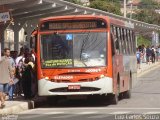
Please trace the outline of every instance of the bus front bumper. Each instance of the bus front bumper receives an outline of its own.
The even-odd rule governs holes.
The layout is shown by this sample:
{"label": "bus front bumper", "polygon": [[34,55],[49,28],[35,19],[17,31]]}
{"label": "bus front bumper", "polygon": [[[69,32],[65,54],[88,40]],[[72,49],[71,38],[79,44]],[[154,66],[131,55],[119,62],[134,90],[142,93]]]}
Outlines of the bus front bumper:
{"label": "bus front bumper", "polygon": [[[39,80],[38,83],[38,92],[39,96],[52,96],[63,95],[67,96],[72,95],[100,95],[104,94],[113,93],[113,82],[112,78],[107,77],[103,77],[105,78],[102,78],[98,80],[90,82],[85,82],[69,83],[60,83],[52,82],[48,80],[44,79]],[[75,90],[69,91],[67,90],[69,85],[74,86],[78,86],[82,87],[78,90],[76,90],[74,91]],[[81,90],[81,88],[85,88],[85,92],[84,90]],[[66,91],[61,91],[62,89],[66,89]],[[93,89],[95,90],[92,90]]]}

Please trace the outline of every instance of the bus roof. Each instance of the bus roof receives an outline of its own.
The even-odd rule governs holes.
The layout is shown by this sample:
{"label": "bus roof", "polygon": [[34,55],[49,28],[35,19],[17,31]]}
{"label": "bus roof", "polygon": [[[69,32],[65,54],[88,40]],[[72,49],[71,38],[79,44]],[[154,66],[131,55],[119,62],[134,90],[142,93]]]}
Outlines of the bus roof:
{"label": "bus roof", "polygon": [[72,15],[68,16],[59,16],[53,17],[43,18],[39,20],[41,21],[54,20],[58,19],[57,20],[63,19],[61,20],[66,19],[72,19],[79,18],[77,19],[87,18],[85,19],[94,18],[98,18],[107,19],[110,17],[104,16],[99,16],[93,15],[95,16],[91,15]]}
{"label": "bus roof", "polygon": [[123,27],[125,27],[129,28],[134,29],[134,24],[130,22],[125,21],[113,18],[110,17],[110,22],[111,24]]}
{"label": "bus roof", "polygon": [[115,25],[123,27],[132,28],[133,29],[134,28],[134,24],[130,22],[125,21],[113,18],[108,16],[104,16],[92,15],[70,15],[66,16],[59,16],[44,18],[40,19],[40,22],[44,21],[57,20],[72,19],[78,19],[76,18],[80,19],[84,18],[82,19],[98,19],[99,18],[110,21],[110,23]]}

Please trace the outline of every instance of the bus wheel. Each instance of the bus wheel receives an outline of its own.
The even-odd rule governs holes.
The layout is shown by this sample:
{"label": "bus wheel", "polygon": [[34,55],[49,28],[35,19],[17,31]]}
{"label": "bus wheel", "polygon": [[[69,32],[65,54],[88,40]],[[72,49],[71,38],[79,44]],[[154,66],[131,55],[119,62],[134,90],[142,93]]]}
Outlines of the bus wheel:
{"label": "bus wheel", "polygon": [[119,100],[120,94],[120,76],[118,74],[117,79],[117,91],[114,95],[113,93],[110,98],[111,98],[111,103],[116,105],[116,103],[117,105]]}
{"label": "bus wheel", "polygon": [[111,104],[115,105],[118,104],[119,98],[118,99],[118,94],[112,94],[109,96]]}
{"label": "bus wheel", "polygon": [[124,98],[128,99],[131,98],[131,89],[129,87],[129,90],[125,91],[124,94]]}
{"label": "bus wheel", "polygon": [[112,101],[112,104],[118,104],[119,98],[121,97],[120,90],[120,77],[118,73],[117,80],[117,91],[114,95],[113,93],[111,97]]}
{"label": "bus wheel", "polygon": [[124,93],[124,97],[128,99],[131,98],[131,91],[129,90],[125,92]]}

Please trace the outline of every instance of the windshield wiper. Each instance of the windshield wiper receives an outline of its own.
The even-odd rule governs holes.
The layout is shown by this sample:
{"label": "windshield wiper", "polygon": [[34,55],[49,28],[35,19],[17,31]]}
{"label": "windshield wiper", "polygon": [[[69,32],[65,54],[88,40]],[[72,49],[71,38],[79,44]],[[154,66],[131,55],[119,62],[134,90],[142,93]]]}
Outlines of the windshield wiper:
{"label": "windshield wiper", "polygon": [[82,65],[86,65],[84,66],[87,67],[87,65],[84,61],[80,61],[84,64]]}

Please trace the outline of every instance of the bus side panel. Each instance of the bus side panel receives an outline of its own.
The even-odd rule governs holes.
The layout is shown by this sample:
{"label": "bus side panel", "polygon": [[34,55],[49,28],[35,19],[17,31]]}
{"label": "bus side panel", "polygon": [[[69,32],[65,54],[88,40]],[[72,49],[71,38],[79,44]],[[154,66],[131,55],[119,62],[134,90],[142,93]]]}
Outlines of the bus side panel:
{"label": "bus side panel", "polygon": [[114,55],[113,58],[113,77],[114,85],[113,83],[114,87],[113,85],[114,89],[114,93],[116,93],[118,89],[117,88],[117,84],[119,84],[120,88],[119,92],[120,90],[121,92],[121,82],[120,81],[124,78],[123,73],[124,69],[123,66],[122,62],[123,64],[123,56],[121,55]]}
{"label": "bus side panel", "polygon": [[131,75],[132,79],[132,86],[130,87],[132,87],[136,86],[137,82],[137,62],[136,55],[132,55],[130,58],[130,69],[131,73],[132,77]]}
{"label": "bus side panel", "polygon": [[[129,84],[131,83],[132,86],[131,87],[135,86],[136,82],[136,59],[134,55],[130,56],[116,55],[114,55],[113,58],[113,77],[114,85],[113,83],[114,87],[113,85],[114,89],[114,93],[116,93],[117,89],[117,85],[118,83],[120,88],[119,92],[123,92],[129,90]],[[119,82],[118,79],[118,74],[119,76]],[[132,77],[131,79],[129,78]]]}
{"label": "bus side panel", "polygon": [[122,63],[124,67],[123,74],[123,79],[121,79],[121,92],[123,92],[129,90],[129,85],[131,81],[129,81],[130,79],[130,73],[131,69],[130,71],[131,66],[130,68],[131,64],[130,62],[131,60],[132,59],[130,55],[124,55],[123,58],[123,62]]}

